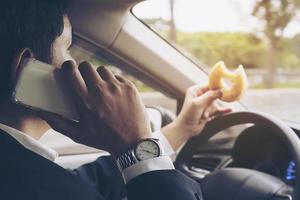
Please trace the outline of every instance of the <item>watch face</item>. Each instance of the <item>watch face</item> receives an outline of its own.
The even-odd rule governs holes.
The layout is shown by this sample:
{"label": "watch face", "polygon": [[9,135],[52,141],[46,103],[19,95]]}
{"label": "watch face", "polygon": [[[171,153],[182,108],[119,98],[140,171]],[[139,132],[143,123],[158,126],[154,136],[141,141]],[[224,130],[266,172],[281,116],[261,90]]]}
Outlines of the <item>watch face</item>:
{"label": "watch face", "polygon": [[160,148],[158,144],[155,141],[151,140],[145,140],[138,144],[138,145],[135,150],[135,152],[137,159],[141,161],[153,158],[160,156]]}

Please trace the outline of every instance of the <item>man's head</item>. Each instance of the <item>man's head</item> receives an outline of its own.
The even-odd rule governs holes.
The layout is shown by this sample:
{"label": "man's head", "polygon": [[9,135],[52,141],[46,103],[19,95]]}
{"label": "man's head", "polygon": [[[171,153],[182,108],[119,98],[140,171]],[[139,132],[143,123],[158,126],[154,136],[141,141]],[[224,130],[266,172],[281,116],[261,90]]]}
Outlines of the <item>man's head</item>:
{"label": "man's head", "polygon": [[55,65],[53,66],[59,67],[64,61],[72,59],[68,51],[72,41],[71,25],[66,14],[66,10],[67,4],[65,0],[2,0],[0,3],[0,101],[4,101],[8,99],[15,80],[14,79],[23,60],[27,57],[33,56],[37,59]]}

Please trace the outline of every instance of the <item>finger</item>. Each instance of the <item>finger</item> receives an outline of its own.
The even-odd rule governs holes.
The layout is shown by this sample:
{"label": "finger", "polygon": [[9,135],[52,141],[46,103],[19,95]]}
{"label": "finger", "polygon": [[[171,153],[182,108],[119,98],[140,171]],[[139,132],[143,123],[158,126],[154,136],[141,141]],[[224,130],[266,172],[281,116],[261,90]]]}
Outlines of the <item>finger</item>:
{"label": "finger", "polygon": [[210,118],[200,118],[199,121],[199,123],[197,124],[201,125],[202,123],[202,125],[207,123],[208,122]]}
{"label": "finger", "polygon": [[69,86],[75,94],[81,98],[85,98],[86,97],[88,93],[87,88],[83,79],[78,69],[73,61],[66,61],[62,66],[62,70],[63,74],[66,78],[67,82]]}
{"label": "finger", "polygon": [[212,106],[207,107],[203,112],[203,118],[207,119],[211,116],[212,116],[215,111],[216,113],[216,107],[212,105]]}
{"label": "finger", "polygon": [[213,116],[209,118],[208,117],[207,122],[209,122],[215,119],[216,117]]}
{"label": "finger", "polygon": [[118,81],[115,77],[115,76],[110,70],[103,66],[101,66],[97,68],[97,71],[99,75],[100,75],[103,80],[110,82],[118,82]]}
{"label": "finger", "polygon": [[118,79],[119,82],[124,83],[125,83],[129,86],[136,89],[137,91],[137,89],[136,85],[125,77],[120,75],[115,75],[116,79]]}
{"label": "finger", "polygon": [[207,108],[204,111],[204,115],[203,113],[204,118],[208,118],[216,116],[220,116],[230,112],[233,110],[230,108],[225,108],[213,105],[214,106],[211,106]]}
{"label": "finger", "polygon": [[219,108],[218,111],[219,113],[224,114],[232,112],[232,109],[230,108]]}
{"label": "finger", "polygon": [[69,87],[71,88],[74,95],[73,96],[74,101],[76,105],[77,109],[78,112],[81,113],[82,109],[84,106],[89,107],[88,102],[88,90],[84,81],[78,69],[75,65],[75,63],[71,61],[68,61],[63,64],[62,69],[63,73],[66,77]]}
{"label": "finger", "polygon": [[204,118],[206,118],[206,119],[210,117],[211,113],[210,115],[211,111],[210,113],[207,109],[204,113]]}
{"label": "finger", "polygon": [[188,88],[187,93],[188,98],[189,96],[192,97],[196,97],[201,95],[209,90],[208,86],[207,86],[193,85],[195,86],[190,86],[192,87]]}
{"label": "finger", "polygon": [[231,112],[232,110],[228,108],[224,109],[218,110],[216,112],[212,113],[211,113],[209,117],[214,117],[212,118],[223,116],[223,115]]}
{"label": "finger", "polygon": [[228,107],[225,107],[224,105],[217,101],[214,102],[212,107],[213,107],[211,114],[212,112],[212,114],[216,112],[219,113],[227,113],[232,111],[232,109]]}
{"label": "finger", "polygon": [[115,77],[119,82],[124,83],[128,81],[128,80],[123,77],[124,76],[119,75],[115,75]]}
{"label": "finger", "polygon": [[202,95],[196,98],[196,101],[198,101],[200,105],[206,107],[212,104],[214,100],[215,100],[221,97],[222,96],[222,92],[219,90],[210,90],[208,91]]}
{"label": "finger", "polygon": [[102,79],[92,65],[88,62],[82,62],[79,66],[79,70],[84,81],[88,89],[89,90],[94,89],[96,85],[98,85],[104,81]]}
{"label": "finger", "polygon": [[196,95],[199,96],[207,92],[208,90],[209,92],[209,87],[207,86],[197,86],[196,91]]}

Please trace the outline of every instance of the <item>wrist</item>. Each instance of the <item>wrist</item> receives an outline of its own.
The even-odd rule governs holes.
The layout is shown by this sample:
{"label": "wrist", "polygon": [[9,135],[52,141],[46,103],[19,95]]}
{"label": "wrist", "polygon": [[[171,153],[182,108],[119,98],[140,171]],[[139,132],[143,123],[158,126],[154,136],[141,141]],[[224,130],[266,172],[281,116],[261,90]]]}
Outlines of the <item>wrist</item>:
{"label": "wrist", "polygon": [[177,151],[182,144],[183,144],[191,138],[190,134],[187,128],[177,119],[174,120],[174,121],[163,128],[162,127],[161,131],[164,135],[174,150],[175,151]]}
{"label": "wrist", "polygon": [[191,125],[189,125],[189,124],[178,117],[178,118],[175,119],[172,123],[172,129],[177,136],[178,137],[182,140],[186,141],[190,139],[192,136],[191,132],[190,128],[191,130]]}
{"label": "wrist", "polygon": [[117,161],[117,162],[120,169],[122,171],[127,168],[141,161],[143,161],[159,157],[162,155],[162,149],[159,143],[158,139],[152,138],[147,138],[140,141],[131,148],[115,157]]}
{"label": "wrist", "polygon": [[127,151],[134,148],[139,142],[146,139],[151,138],[150,130],[148,131],[144,131],[144,134],[127,134],[125,137],[125,138],[119,140],[119,142],[115,141],[113,142],[120,145],[117,145],[113,146],[109,152],[112,156],[116,158],[117,157]]}

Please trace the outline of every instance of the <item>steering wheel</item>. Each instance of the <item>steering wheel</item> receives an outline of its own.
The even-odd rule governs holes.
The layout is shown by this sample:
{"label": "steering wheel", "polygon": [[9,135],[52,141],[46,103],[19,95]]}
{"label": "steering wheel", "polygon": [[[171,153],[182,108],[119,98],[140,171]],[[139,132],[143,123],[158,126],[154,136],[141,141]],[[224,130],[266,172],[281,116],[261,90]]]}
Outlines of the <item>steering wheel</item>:
{"label": "steering wheel", "polygon": [[280,120],[267,114],[255,112],[236,112],[215,119],[207,124],[201,134],[190,139],[184,146],[177,157],[175,164],[176,168],[185,173],[189,173],[189,164],[200,146],[205,144],[209,139],[223,130],[232,126],[249,123],[261,126],[270,130],[272,134],[276,134],[288,147],[292,157],[296,164],[296,178],[294,188],[292,188],[278,178],[255,170],[240,168],[228,168],[217,170],[211,173],[201,180],[201,187],[203,194],[204,200],[271,200],[285,200],[300,199],[300,140],[293,130]]}

